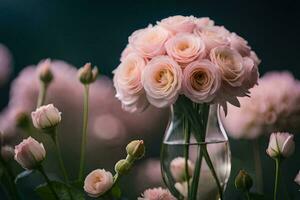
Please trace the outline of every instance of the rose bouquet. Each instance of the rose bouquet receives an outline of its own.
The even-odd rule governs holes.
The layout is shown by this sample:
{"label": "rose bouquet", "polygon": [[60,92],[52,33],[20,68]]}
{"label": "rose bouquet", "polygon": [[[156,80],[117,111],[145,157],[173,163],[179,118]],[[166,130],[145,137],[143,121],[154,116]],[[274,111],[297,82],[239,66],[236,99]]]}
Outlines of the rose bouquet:
{"label": "rose bouquet", "polygon": [[185,195],[172,186],[171,192],[179,198],[196,199],[201,162],[203,156],[218,186],[219,195],[221,199],[224,186],[220,184],[207,148],[203,143],[207,142],[207,130],[209,121],[210,104],[220,104],[227,113],[227,103],[240,107],[238,97],[249,96],[251,88],[258,82],[258,66],[260,61],[245,39],[229,31],[225,27],[215,25],[213,21],[208,18],[202,18],[179,16],[174,16],[162,20],[145,28],[136,31],[129,37],[127,46],[122,53],[119,65],[114,72],[114,85],[116,89],[116,96],[121,102],[125,110],[132,112],[145,110],[149,104],[159,108],[172,106],[173,117],[180,119],[182,123],[180,135],[185,137],[184,145],[188,145],[195,140],[200,146],[200,151],[195,162],[195,171],[192,176],[188,171],[189,153],[189,148],[184,149],[185,168],[184,179],[187,191]]}

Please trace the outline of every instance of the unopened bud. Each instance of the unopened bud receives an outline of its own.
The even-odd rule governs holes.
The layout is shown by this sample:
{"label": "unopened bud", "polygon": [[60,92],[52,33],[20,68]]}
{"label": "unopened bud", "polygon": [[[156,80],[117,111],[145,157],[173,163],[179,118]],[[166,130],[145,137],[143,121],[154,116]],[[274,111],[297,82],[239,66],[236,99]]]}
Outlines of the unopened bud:
{"label": "unopened bud", "polygon": [[39,67],[38,71],[39,75],[39,79],[46,84],[49,84],[53,79],[53,75],[50,69],[51,64],[51,60],[50,59],[46,59],[46,60],[41,63],[40,63],[38,67]]}
{"label": "unopened bud", "polygon": [[115,171],[120,174],[122,175],[127,174],[130,170],[132,166],[127,160],[123,159],[121,160],[119,160],[115,165]]}
{"label": "unopened bud", "polygon": [[28,127],[29,125],[30,127],[30,123],[31,123],[29,115],[25,112],[20,112],[18,113],[17,113],[15,118],[16,124],[17,127],[22,128],[23,128],[23,129]]}
{"label": "unopened bud", "polygon": [[1,154],[2,158],[6,161],[12,160],[14,157],[14,149],[10,146],[6,145],[2,147],[1,148]]}
{"label": "unopened bud", "polygon": [[89,84],[94,82],[96,79],[98,74],[98,70],[95,66],[93,70],[92,71],[91,63],[86,63],[85,65],[78,70],[78,77],[81,83],[85,84]]}
{"label": "unopened bud", "polygon": [[142,140],[135,140],[131,142],[127,145],[126,150],[128,152],[126,153],[135,159],[139,159],[143,157],[145,153],[145,148],[144,141]]}
{"label": "unopened bud", "polygon": [[249,174],[244,170],[240,170],[238,174],[235,179],[235,187],[240,190],[247,191],[249,191],[253,184],[253,181]]}

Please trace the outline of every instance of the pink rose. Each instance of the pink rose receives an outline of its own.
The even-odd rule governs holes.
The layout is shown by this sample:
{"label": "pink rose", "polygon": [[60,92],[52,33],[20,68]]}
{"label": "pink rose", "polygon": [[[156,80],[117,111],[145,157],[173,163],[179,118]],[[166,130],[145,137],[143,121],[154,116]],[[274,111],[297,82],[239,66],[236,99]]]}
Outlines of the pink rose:
{"label": "pink rose", "polygon": [[123,51],[122,51],[120,59],[121,63],[129,54],[134,53],[135,53],[135,50],[129,45],[127,45]]}
{"label": "pink rose", "polygon": [[273,133],[271,134],[268,147],[266,151],[268,155],[272,158],[277,158],[282,156],[283,157],[287,157],[291,156],[294,152],[295,148],[295,143],[293,139],[295,137],[291,134],[287,133],[276,132],[278,133]]}
{"label": "pink rose", "polygon": [[116,96],[122,103],[123,108],[127,111],[134,112],[138,110],[143,110],[148,104],[144,91],[141,80],[142,71],[145,69],[146,63],[144,59],[135,53],[132,53],[127,56],[114,72],[114,85],[116,89]]}
{"label": "pink rose", "polygon": [[248,42],[244,39],[236,34],[237,33],[232,33],[229,37],[230,46],[231,48],[236,50],[237,51],[243,56],[250,56],[250,53],[251,49],[248,45]]}
{"label": "pink rose", "polygon": [[152,58],[159,55],[165,54],[165,49],[164,45],[167,40],[169,39],[170,35],[169,31],[159,26],[154,26],[149,25],[147,28],[138,30],[133,33],[129,38],[129,45],[141,56],[147,58]]}
{"label": "pink rose", "polygon": [[259,76],[258,67],[252,59],[248,57],[244,57],[243,60],[244,60],[243,64],[245,68],[245,78],[243,84],[243,88],[244,86],[245,90],[249,90],[251,88],[256,84],[257,84]]}
{"label": "pink rose", "polygon": [[152,59],[147,65],[142,75],[142,83],[146,92],[148,100],[152,104],[157,107],[164,107],[173,104],[176,100],[179,94],[181,88],[182,76],[182,71],[180,67],[173,59],[168,56],[160,56]]}
{"label": "pink rose", "polygon": [[113,185],[113,178],[112,174],[108,171],[106,171],[103,169],[96,169],[86,176],[84,183],[84,189],[88,196],[96,198],[102,195],[110,189]]}
{"label": "pink rose", "polygon": [[200,29],[195,29],[194,33],[200,36],[204,42],[206,47],[206,49],[208,52],[212,49],[219,46],[227,46],[229,45],[229,41],[228,38],[230,34],[230,33],[225,27],[221,26],[210,26]]}
{"label": "pink rose", "polygon": [[208,60],[203,60],[199,61],[195,61],[191,63],[184,69],[183,76],[183,93],[193,101],[199,103],[207,102],[211,102],[216,95],[221,84],[221,75],[219,70],[217,66]]}
{"label": "pink rose", "polygon": [[177,16],[172,16],[164,19],[159,22],[158,21],[158,25],[163,27],[165,28],[174,34],[178,33],[187,32],[192,32],[196,25],[194,21],[194,17],[192,16],[187,17],[179,15],[175,15]]}
{"label": "pink rose", "polygon": [[175,36],[171,38],[166,42],[165,47],[168,55],[171,57],[176,61],[180,63],[188,63],[198,58],[203,58],[205,55],[205,46],[201,38],[189,33],[181,33],[183,34],[178,34]]}
{"label": "pink rose", "polygon": [[195,18],[194,21],[196,25],[197,30],[198,29],[201,29],[206,27],[210,27],[214,26],[214,21],[212,20],[208,17],[203,17],[201,18]]}
{"label": "pink rose", "polygon": [[220,46],[222,47],[217,47],[211,50],[210,54],[210,58],[212,62],[216,64],[219,68],[221,72],[222,76],[222,79],[231,86],[233,87],[237,87],[241,86],[244,80],[245,76],[245,72],[244,61],[241,55],[236,51],[229,48],[230,47]]}
{"label": "pink rose", "polygon": [[15,159],[24,169],[31,170],[36,168],[45,159],[46,153],[46,152],[42,143],[40,143],[31,137],[27,137],[29,138],[23,140],[19,145],[15,146]]}

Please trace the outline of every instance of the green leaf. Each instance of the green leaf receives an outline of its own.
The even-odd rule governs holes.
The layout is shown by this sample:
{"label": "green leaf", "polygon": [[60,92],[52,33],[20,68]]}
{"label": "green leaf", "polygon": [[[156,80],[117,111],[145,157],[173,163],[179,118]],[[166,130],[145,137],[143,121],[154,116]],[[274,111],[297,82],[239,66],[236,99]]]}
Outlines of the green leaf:
{"label": "green leaf", "polygon": [[121,198],[122,193],[120,188],[116,183],[111,190],[111,192],[114,198],[118,199]]}
{"label": "green leaf", "polygon": [[24,171],[18,174],[15,179],[15,183],[16,183],[21,179],[25,177],[30,175],[30,173],[31,175],[33,171],[31,170],[27,170],[25,171]]}
{"label": "green leaf", "polygon": [[[60,199],[67,200],[84,200],[84,194],[78,189],[74,187],[71,187],[63,183],[56,181],[52,181],[51,183],[53,187]],[[49,184],[42,184],[35,189],[36,192],[42,200],[55,200],[55,198],[50,189],[48,185]]]}

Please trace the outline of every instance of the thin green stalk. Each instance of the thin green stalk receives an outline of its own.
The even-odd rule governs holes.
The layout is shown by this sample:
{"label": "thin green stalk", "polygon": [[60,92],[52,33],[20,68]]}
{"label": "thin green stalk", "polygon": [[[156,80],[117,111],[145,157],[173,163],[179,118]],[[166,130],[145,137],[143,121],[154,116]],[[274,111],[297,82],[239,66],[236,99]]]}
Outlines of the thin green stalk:
{"label": "thin green stalk", "polygon": [[189,158],[189,151],[190,135],[189,124],[188,120],[184,117],[183,116],[184,134],[185,142],[184,147],[185,147],[184,151],[185,165],[185,177],[187,182],[187,186],[188,190],[187,194],[188,200],[190,196],[190,186],[189,179],[190,181],[189,168],[188,164]]}
{"label": "thin green stalk", "polygon": [[80,162],[79,173],[78,177],[81,182],[83,178],[83,176],[85,165],[85,160],[87,137],[88,118],[89,98],[89,86],[90,85],[86,84],[84,86],[84,97],[83,114],[83,125],[82,130],[81,147]]}
{"label": "thin green stalk", "polygon": [[277,198],[278,187],[279,183],[280,173],[280,159],[278,158],[275,159],[275,164],[276,168],[275,175],[274,190],[274,198],[272,199],[276,200]]}
{"label": "thin green stalk", "polygon": [[202,149],[200,144],[198,147],[196,163],[195,164],[195,170],[192,181],[191,190],[191,200],[196,200],[197,196],[199,182],[201,169],[202,163],[203,154]]}
{"label": "thin green stalk", "polygon": [[59,165],[65,181],[67,183],[69,183],[69,179],[68,176],[64,163],[62,156],[59,142],[58,137],[58,133],[57,135],[56,127],[53,134],[52,133],[52,138],[54,143],[56,147],[56,149],[55,150],[59,161]]}
{"label": "thin green stalk", "polygon": [[207,150],[206,145],[202,149],[204,153],[204,157],[208,166],[209,167],[212,174],[216,182],[218,189],[219,195],[221,200],[223,200],[223,190],[221,186],[220,182],[218,178],[212,162],[210,158],[209,154]]}
{"label": "thin green stalk", "polygon": [[246,196],[247,200],[251,200],[250,196],[249,191],[244,192],[246,193]]}
{"label": "thin green stalk", "polygon": [[47,84],[46,84],[42,81],[40,81],[40,86],[38,98],[37,103],[37,108],[43,105],[45,101],[46,96]]}
{"label": "thin green stalk", "polygon": [[11,197],[13,200],[17,200],[21,199],[15,183],[14,180],[15,177],[11,169],[3,159],[0,155],[0,165],[1,163],[0,167],[2,165],[4,169],[4,173],[7,179],[9,186],[8,186]]}
{"label": "thin green stalk", "polygon": [[255,139],[253,142],[253,153],[254,159],[255,173],[256,179],[257,192],[262,194],[263,192],[263,177],[261,161],[259,150],[259,143],[258,139]]}
{"label": "thin green stalk", "polygon": [[38,170],[41,174],[42,174],[48,185],[50,189],[56,200],[59,200],[59,198],[52,184],[52,183],[46,174],[42,166],[41,165],[37,168]]}

